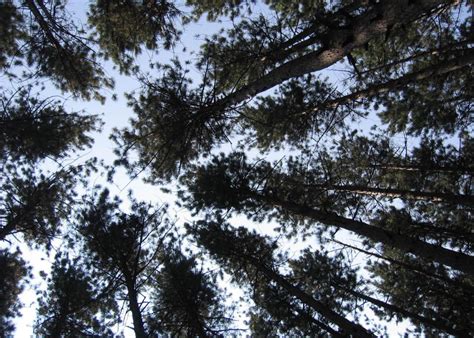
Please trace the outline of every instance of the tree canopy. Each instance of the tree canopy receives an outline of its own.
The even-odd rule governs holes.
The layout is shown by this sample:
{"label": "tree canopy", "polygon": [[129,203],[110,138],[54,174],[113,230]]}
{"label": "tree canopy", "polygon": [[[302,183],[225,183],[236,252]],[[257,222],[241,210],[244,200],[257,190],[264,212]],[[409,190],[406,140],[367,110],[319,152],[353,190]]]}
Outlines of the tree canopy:
{"label": "tree canopy", "polygon": [[[38,292],[34,334],[45,336],[121,336],[131,332],[137,337],[180,336],[262,336],[371,337],[395,334],[394,324],[403,322],[397,333],[465,337],[473,335],[474,259],[473,37],[469,2],[449,0],[340,0],[334,1],[232,0],[179,2],[170,0],[96,0],[85,5],[53,0],[0,1],[0,259],[0,336],[14,335],[18,331],[25,290]],[[26,249],[44,253],[44,262],[36,266],[26,258]],[[127,124],[119,124],[119,115],[129,117]],[[140,189],[125,189],[142,180]],[[100,103],[107,113],[100,116]]]}

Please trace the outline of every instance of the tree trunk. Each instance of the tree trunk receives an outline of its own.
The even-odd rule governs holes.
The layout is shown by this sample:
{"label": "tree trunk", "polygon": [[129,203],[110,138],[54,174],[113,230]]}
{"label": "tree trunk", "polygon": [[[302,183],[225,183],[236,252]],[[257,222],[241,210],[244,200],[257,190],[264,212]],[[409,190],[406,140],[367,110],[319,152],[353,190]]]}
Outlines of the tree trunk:
{"label": "tree trunk", "polygon": [[[25,0],[26,5],[32,13],[43,32],[47,38],[55,47],[57,53],[61,56],[60,59],[61,62],[66,69],[70,69],[74,71],[76,77],[75,80],[79,81],[84,87],[84,76],[83,72],[78,71],[76,67],[76,62],[71,54],[71,50],[67,49],[67,43],[64,47],[60,42],[55,36],[54,31],[57,25],[56,21],[52,17],[49,11],[46,8],[44,13],[52,22],[48,23],[41,13],[36,4],[34,0]],[[66,33],[64,30],[59,32],[61,35]],[[39,3],[42,4],[41,0]]]}
{"label": "tree trunk", "polygon": [[324,34],[321,34],[321,27],[317,25],[320,24],[330,23],[334,26],[339,21],[341,21],[347,18],[347,14],[367,5],[367,1],[363,0],[353,1],[349,4],[341,8],[337,11],[333,13],[325,13],[322,15],[316,15],[313,19],[313,24],[287,40],[281,43],[275,48],[270,49],[263,52],[262,55],[261,61],[271,61],[274,63],[283,61],[296,52],[302,51],[307,47],[317,42],[324,42],[320,39],[324,39]]}
{"label": "tree trunk", "polygon": [[467,336],[467,332],[458,330],[452,327],[447,323],[443,320],[439,318],[435,318],[435,320],[428,318],[396,306],[366,295],[357,291],[349,289],[333,284],[333,286],[342,290],[356,297],[367,301],[379,307],[383,308],[392,312],[398,313],[413,320],[417,321],[429,327],[435,328],[455,336]]}
{"label": "tree trunk", "polygon": [[372,165],[371,167],[373,168],[386,170],[401,171],[414,172],[412,171],[430,172],[434,172],[457,173],[461,173],[474,174],[474,168],[467,167],[460,165],[459,166],[455,165],[451,166],[445,165],[446,166],[430,165],[426,166],[414,164],[403,165],[401,164],[397,165],[397,164],[390,165],[389,163],[385,165]]}
{"label": "tree trunk", "polygon": [[205,327],[194,304],[189,304],[189,303],[186,299],[182,299],[184,305],[185,303],[187,314],[188,312],[189,325],[190,325],[187,329],[187,335],[190,335],[189,329],[192,329],[192,336],[196,336],[200,338],[205,338],[210,336],[206,333]]}
{"label": "tree trunk", "polygon": [[449,44],[436,48],[428,50],[408,56],[408,57],[397,60],[386,64],[375,67],[361,72],[361,74],[365,74],[372,73],[378,70],[390,68],[394,66],[414,60],[421,57],[429,56],[452,53],[454,51],[458,51],[455,48],[469,45],[470,43],[469,38],[468,40],[464,40]]}
{"label": "tree trunk", "polygon": [[[415,273],[433,278],[441,281],[455,286],[462,289],[467,294],[474,294],[474,288],[468,284],[451,279],[447,277],[441,276],[430,272],[410,264],[385,256],[359,248],[346,243],[344,243],[334,239],[331,239],[331,241],[349,248],[363,253],[367,255],[372,256],[402,267]],[[424,278],[421,275],[420,278]]]}
{"label": "tree trunk", "polygon": [[58,49],[58,52],[63,50],[63,48],[57,39],[54,35],[49,25],[41,13],[33,0],[25,0],[25,2],[35,18],[41,28],[43,32],[51,43]]}
{"label": "tree trunk", "polygon": [[291,295],[310,307],[330,321],[337,325],[345,332],[342,333],[356,337],[373,337],[375,336],[360,325],[352,322],[335,312],[326,305],[320,302],[301,290],[301,289],[293,285],[282,276],[280,274],[265,266],[258,260],[252,257],[248,257],[243,258],[247,260],[268,278],[274,281]]}
{"label": "tree trunk", "polygon": [[447,173],[470,174],[474,174],[474,168],[469,167],[461,164],[457,165],[456,164],[450,165],[438,165],[432,164],[424,165],[415,163],[411,164],[391,164],[373,164],[366,166],[357,165],[353,164],[339,164],[345,168],[369,168],[382,170],[387,171],[401,171],[412,172],[435,173]]}
{"label": "tree trunk", "polygon": [[[467,54],[448,61],[442,62],[436,65],[432,65],[428,67],[412,73],[407,74],[396,79],[390,80],[386,82],[372,85],[366,89],[354,92],[325,102],[312,109],[311,114],[317,113],[321,108],[333,108],[343,104],[352,102],[358,99],[370,97],[376,94],[384,93],[396,89],[404,87],[411,82],[424,80],[439,75],[455,71],[467,66],[468,66],[474,62],[474,54],[470,48]],[[299,114],[302,115],[310,114],[306,111]]]}
{"label": "tree trunk", "polygon": [[474,205],[474,196],[453,194],[449,193],[430,192],[418,191],[413,191],[401,189],[379,188],[373,188],[364,186],[352,185],[313,185],[309,184],[304,187],[347,192],[352,192],[358,194],[372,196],[385,196],[391,198],[404,198],[412,200],[427,200],[435,202],[449,202],[459,204]]}
{"label": "tree trunk", "polygon": [[342,59],[354,49],[362,47],[370,40],[387,32],[393,25],[406,23],[415,20],[425,14],[429,13],[441,5],[445,5],[454,2],[443,0],[421,0],[417,1],[399,0],[383,0],[378,3],[368,12],[353,19],[350,29],[335,28],[330,30],[321,38],[327,42],[326,46],[283,64],[257,80],[241,88],[235,92],[216,102],[215,107],[219,109],[225,106],[231,106],[252,97],[289,79],[297,77],[329,67]]}
{"label": "tree trunk", "polygon": [[129,303],[130,310],[132,314],[134,329],[136,338],[146,338],[147,336],[144,326],[142,315],[140,309],[138,302],[137,292],[136,291],[135,286],[130,276],[125,276],[126,282],[127,291],[127,295]]}
{"label": "tree trunk", "polygon": [[292,202],[281,200],[272,196],[265,196],[257,193],[253,193],[253,197],[276,207],[280,207],[286,210],[329,226],[333,226],[345,229],[379,243],[402,250],[404,252],[409,252],[429,260],[433,260],[469,274],[474,275],[474,257],[465,254],[427,243],[423,241],[387,230],[359,221],[343,217],[331,212],[322,211],[303,205]]}

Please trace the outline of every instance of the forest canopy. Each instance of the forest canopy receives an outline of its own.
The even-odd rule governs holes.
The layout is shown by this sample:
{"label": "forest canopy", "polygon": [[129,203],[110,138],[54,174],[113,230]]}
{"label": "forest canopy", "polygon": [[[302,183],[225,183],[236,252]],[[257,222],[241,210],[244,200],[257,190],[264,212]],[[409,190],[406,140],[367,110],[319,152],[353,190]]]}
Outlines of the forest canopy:
{"label": "forest canopy", "polygon": [[[20,335],[21,326],[31,326],[31,334],[56,337],[96,336],[177,337],[265,336],[366,337],[400,334],[467,337],[474,335],[474,203],[473,186],[474,164],[473,109],[474,78],[473,19],[469,1],[439,0],[317,0],[311,1],[261,0],[176,1],[168,0],[100,0],[80,3],[52,0],[0,0],[0,336]],[[27,303],[34,303],[34,316],[22,316]],[[46,258],[44,264],[28,259],[33,251]]]}

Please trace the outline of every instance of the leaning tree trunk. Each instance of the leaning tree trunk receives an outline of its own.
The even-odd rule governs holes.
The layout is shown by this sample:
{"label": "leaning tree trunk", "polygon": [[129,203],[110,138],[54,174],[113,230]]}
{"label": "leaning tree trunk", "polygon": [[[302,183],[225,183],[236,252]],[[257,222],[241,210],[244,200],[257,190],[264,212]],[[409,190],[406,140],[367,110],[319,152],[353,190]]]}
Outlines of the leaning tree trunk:
{"label": "leaning tree trunk", "polygon": [[420,275],[420,278],[427,278],[425,276],[432,278],[457,287],[463,290],[467,294],[474,294],[474,288],[468,284],[443,276],[436,274],[416,266],[385,256],[345,243],[339,241],[334,239],[330,240],[334,242],[343,246],[360,252],[373,257],[384,260],[386,261],[404,268],[404,269],[409,270],[416,274]]}
{"label": "leaning tree trunk", "polygon": [[373,6],[371,10],[353,19],[350,23],[350,28],[331,28],[321,39],[327,42],[324,46],[312,52],[287,62],[260,78],[218,101],[213,106],[220,110],[223,106],[231,106],[252,97],[289,79],[297,77],[329,67],[342,59],[354,49],[362,47],[371,40],[386,33],[393,25],[411,22],[423,15],[428,14],[440,6],[454,3],[454,1],[438,0],[421,0],[417,1],[399,0],[383,0]]}
{"label": "leaning tree trunk", "polygon": [[341,20],[347,19],[347,14],[368,5],[365,0],[356,0],[332,13],[324,13],[322,18],[317,14],[313,19],[313,24],[303,30],[277,46],[273,48],[266,50],[261,53],[259,61],[266,64],[282,62],[293,54],[304,51],[308,47],[319,42],[323,42],[325,35],[321,33],[321,28],[317,25],[321,22],[336,22]]}
{"label": "leaning tree trunk", "polygon": [[371,303],[377,306],[385,309],[389,311],[398,313],[413,320],[417,321],[427,326],[440,330],[458,337],[465,336],[467,337],[469,333],[464,330],[460,330],[450,325],[444,320],[439,318],[431,319],[392,304],[390,304],[372,297],[366,295],[360,292],[342,287],[336,284],[332,284],[333,286],[342,290],[358,298],[362,299]]}
{"label": "leaning tree trunk", "polygon": [[391,171],[398,171],[410,173],[410,172],[433,173],[449,173],[466,174],[470,175],[474,174],[474,167],[471,167],[460,164],[441,165],[437,165],[430,163],[429,165],[425,165],[416,163],[410,164],[395,164],[391,163],[379,164],[371,164],[366,166],[362,166],[352,163],[350,164],[338,164],[341,166],[349,168],[365,168],[376,169],[380,170],[384,172]]}
{"label": "leaning tree trunk", "polygon": [[388,69],[395,66],[415,60],[422,57],[438,55],[442,53],[451,53],[454,51],[458,51],[457,47],[467,47],[470,43],[469,39],[464,40],[458,41],[428,50],[413,54],[407,57],[399,59],[389,63],[377,66],[373,68],[362,71],[361,74],[365,74],[372,73],[379,70],[384,69]]}
{"label": "leaning tree trunk", "polygon": [[405,165],[401,164],[385,164],[381,165],[371,165],[370,167],[372,168],[391,171],[421,172],[436,172],[451,173],[470,174],[474,174],[474,167],[469,167],[461,165],[437,165],[431,164],[427,165],[417,164],[409,164]]}
{"label": "leaning tree trunk", "polygon": [[442,202],[459,204],[470,205],[474,205],[474,196],[435,192],[415,191],[402,189],[380,188],[374,188],[365,186],[353,185],[336,185],[314,184],[308,184],[303,187],[346,192],[352,192],[359,195],[376,196],[391,198],[399,198],[413,200],[426,200],[436,202]]}
{"label": "leaning tree trunk", "polygon": [[474,61],[474,54],[473,49],[469,49],[466,55],[459,56],[450,60],[438,63],[414,72],[406,74],[398,78],[381,83],[371,85],[365,89],[353,92],[349,94],[334,98],[323,102],[310,109],[291,115],[292,117],[297,118],[301,116],[315,115],[320,114],[321,110],[334,109],[342,105],[353,103],[360,99],[369,98],[377,94],[384,93],[402,88],[412,82],[425,80],[440,75],[456,71],[463,68],[471,65]]}
{"label": "leaning tree trunk", "polygon": [[412,82],[425,80],[435,76],[452,72],[463,68],[470,65],[474,62],[474,53],[472,49],[470,49],[467,54],[438,64],[427,67],[415,72],[409,73],[396,79],[394,79],[378,84],[374,84],[363,90],[357,91],[334,99],[328,100],[312,109],[309,111],[302,112],[298,115],[316,114],[322,109],[334,108],[343,104],[354,102],[355,100],[372,97],[372,96],[401,88]]}
{"label": "leaning tree trunk", "polygon": [[329,226],[333,226],[348,230],[376,242],[411,253],[429,260],[433,260],[469,274],[474,275],[474,257],[438,246],[404,235],[397,233],[359,221],[343,217],[331,212],[322,211],[305,205],[301,205],[293,202],[281,200],[273,196],[264,195],[253,192],[249,194],[249,197],[258,199],[270,205],[284,209],[293,213],[313,220]]}
{"label": "leaning tree trunk", "polygon": [[282,276],[278,273],[267,267],[258,260],[252,257],[244,257],[248,262],[254,266],[264,275],[275,282],[281,287],[285,289],[290,295],[298,299],[302,302],[307,305],[333,323],[339,326],[344,331],[343,334],[349,334],[355,337],[373,337],[375,336],[360,325],[352,322],[334,311],[323,303],[317,300],[289,282]]}

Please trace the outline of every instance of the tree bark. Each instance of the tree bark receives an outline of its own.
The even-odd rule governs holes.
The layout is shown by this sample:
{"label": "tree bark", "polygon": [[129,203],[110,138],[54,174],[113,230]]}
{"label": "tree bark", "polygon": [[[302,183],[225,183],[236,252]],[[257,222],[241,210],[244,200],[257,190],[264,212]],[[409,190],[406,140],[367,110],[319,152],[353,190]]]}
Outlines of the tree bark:
{"label": "tree bark", "polygon": [[25,2],[43,31],[52,44],[54,44],[58,49],[62,49],[61,45],[53,34],[48,24],[36,5],[34,1],[35,0],[25,0]]}
{"label": "tree bark", "polygon": [[296,214],[313,220],[329,226],[333,226],[345,229],[367,238],[373,241],[411,253],[428,260],[433,260],[469,274],[474,275],[474,257],[438,246],[410,237],[403,235],[359,221],[343,217],[331,212],[322,211],[303,205],[292,202],[281,200],[273,196],[263,195],[254,192],[252,197],[274,206],[278,207]]}
{"label": "tree bark", "polygon": [[144,326],[142,315],[140,309],[138,302],[137,292],[136,291],[135,286],[130,276],[125,276],[126,282],[127,291],[127,295],[131,313],[132,311],[132,316],[135,334],[136,338],[146,338],[147,336]]}
{"label": "tree bark", "polygon": [[321,15],[317,15],[313,18],[313,22],[311,25],[292,37],[278,45],[277,47],[266,51],[262,53],[261,61],[270,61],[277,62],[284,61],[284,59],[299,51],[301,51],[305,48],[317,42],[322,42],[321,39],[324,39],[324,35],[320,26],[318,25],[328,23],[328,27],[325,27],[326,30],[330,25],[335,26],[337,22],[347,18],[348,14],[369,4],[367,0],[361,0],[359,1],[354,1],[333,13],[325,13]]}
{"label": "tree bark", "polygon": [[382,0],[366,13],[353,19],[350,29],[330,29],[322,39],[327,42],[326,46],[283,64],[257,80],[241,88],[235,92],[216,102],[213,106],[217,109],[233,105],[252,97],[289,79],[326,68],[341,60],[354,49],[362,47],[370,40],[387,32],[392,25],[405,23],[415,20],[424,14],[428,13],[442,5],[451,3],[454,1],[438,0],[421,0],[417,1],[399,0]]}

